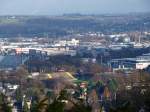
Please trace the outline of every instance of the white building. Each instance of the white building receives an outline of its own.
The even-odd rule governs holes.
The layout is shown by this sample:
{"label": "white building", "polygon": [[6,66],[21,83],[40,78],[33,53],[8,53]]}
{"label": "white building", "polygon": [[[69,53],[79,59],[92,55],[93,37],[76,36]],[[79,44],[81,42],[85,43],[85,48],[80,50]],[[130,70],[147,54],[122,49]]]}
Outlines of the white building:
{"label": "white building", "polygon": [[69,40],[61,40],[55,43],[54,46],[58,46],[56,47],[61,46],[65,46],[63,47],[68,46],[74,46],[75,47],[79,45],[79,40],[73,39]]}

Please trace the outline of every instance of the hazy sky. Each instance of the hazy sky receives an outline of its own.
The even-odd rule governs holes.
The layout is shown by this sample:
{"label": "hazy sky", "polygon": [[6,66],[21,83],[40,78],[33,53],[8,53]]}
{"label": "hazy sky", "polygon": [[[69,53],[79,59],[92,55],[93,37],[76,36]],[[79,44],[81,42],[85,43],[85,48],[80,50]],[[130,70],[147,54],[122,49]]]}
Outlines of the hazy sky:
{"label": "hazy sky", "polygon": [[11,14],[11,15],[15,14],[28,15],[57,15],[67,13],[74,13],[91,14],[95,14],[114,13],[120,13],[139,12],[150,12],[150,0],[0,0],[0,15],[6,15]]}

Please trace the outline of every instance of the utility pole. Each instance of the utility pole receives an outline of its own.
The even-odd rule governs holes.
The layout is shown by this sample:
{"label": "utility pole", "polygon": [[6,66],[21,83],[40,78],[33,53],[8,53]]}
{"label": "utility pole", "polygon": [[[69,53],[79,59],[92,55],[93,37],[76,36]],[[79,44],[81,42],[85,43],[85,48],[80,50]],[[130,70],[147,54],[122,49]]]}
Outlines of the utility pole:
{"label": "utility pole", "polygon": [[101,54],[101,66],[103,63],[103,56]]}

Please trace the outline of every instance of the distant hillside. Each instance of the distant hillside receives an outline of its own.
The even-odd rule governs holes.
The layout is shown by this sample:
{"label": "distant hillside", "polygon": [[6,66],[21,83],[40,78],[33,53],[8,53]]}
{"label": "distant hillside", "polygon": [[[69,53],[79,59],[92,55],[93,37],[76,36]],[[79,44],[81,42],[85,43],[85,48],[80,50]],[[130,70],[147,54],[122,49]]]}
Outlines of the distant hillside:
{"label": "distant hillside", "polygon": [[92,32],[102,32],[106,34],[113,33],[133,31],[150,30],[150,14],[139,14],[134,15],[130,15],[112,16],[107,15],[99,16],[79,16],[81,15],[75,16],[68,15],[51,17],[45,16],[13,16],[15,17],[9,16],[1,16],[0,19],[0,37],[15,37],[19,35],[29,37],[27,36],[31,37],[35,36],[42,37],[47,34],[51,36],[52,37],[62,36],[67,35],[73,33]]}

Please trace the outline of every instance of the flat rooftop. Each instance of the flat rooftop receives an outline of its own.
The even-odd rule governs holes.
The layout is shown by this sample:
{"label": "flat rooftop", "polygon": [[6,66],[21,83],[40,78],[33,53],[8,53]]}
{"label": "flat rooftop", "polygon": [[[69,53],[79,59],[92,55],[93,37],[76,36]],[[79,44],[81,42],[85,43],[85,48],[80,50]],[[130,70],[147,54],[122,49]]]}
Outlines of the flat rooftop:
{"label": "flat rooftop", "polygon": [[150,62],[150,57],[149,59],[139,58],[123,58],[121,59],[114,59],[111,61],[127,61],[138,62],[136,63],[141,62]]}

